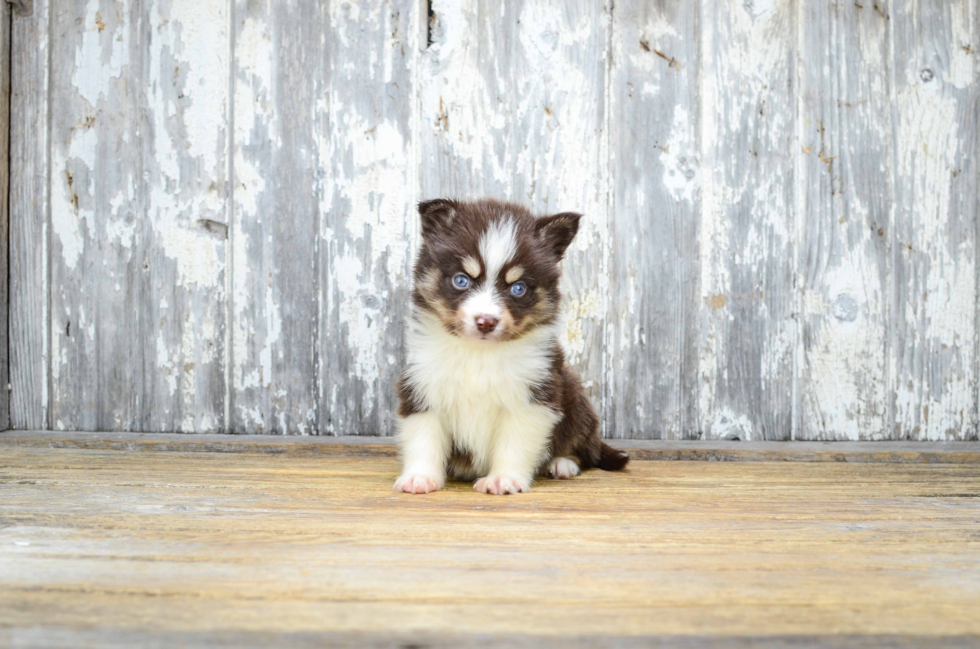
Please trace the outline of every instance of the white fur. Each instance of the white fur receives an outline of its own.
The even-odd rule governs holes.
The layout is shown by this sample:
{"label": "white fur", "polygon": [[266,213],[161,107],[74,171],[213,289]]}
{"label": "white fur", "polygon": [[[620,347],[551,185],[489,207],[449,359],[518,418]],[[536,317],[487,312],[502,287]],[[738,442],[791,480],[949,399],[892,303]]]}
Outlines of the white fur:
{"label": "white fur", "polygon": [[[476,338],[495,340],[502,336],[503,330],[499,328],[485,335],[476,327],[476,318],[480,316],[490,316],[499,320],[504,312],[500,297],[497,293],[496,286],[497,277],[502,269],[518,251],[513,220],[507,219],[493,223],[481,237],[479,244],[479,249],[487,271],[487,276],[481,287],[463,301],[460,306],[464,334]],[[466,270],[466,260],[473,260],[468,256],[463,263]],[[477,276],[467,270],[471,276]]]}
{"label": "white fur", "polygon": [[482,236],[479,243],[479,250],[484,262],[487,272],[487,279],[485,285],[492,287],[496,282],[497,275],[506,263],[516,254],[517,245],[513,220],[503,219],[492,224]]}
{"label": "white fur", "polygon": [[453,442],[470,453],[478,475],[494,479],[478,481],[476,489],[490,493],[514,493],[515,488],[526,492],[536,471],[546,459],[549,436],[560,416],[548,407],[532,403],[530,388],[548,378],[551,363],[550,352],[557,337],[557,326],[541,327],[516,340],[489,343],[451,335],[433,315],[417,312],[410,321],[407,339],[408,361],[406,380],[429,411],[403,419],[400,435],[405,462],[402,480],[418,475],[433,477],[441,486],[445,478],[444,468]]}
{"label": "white fur", "polygon": [[565,479],[577,476],[580,472],[580,467],[574,460],[564,457],[556,457],[551,460],[548,469],[548,474],[557,479]]}
{"label": "white fur", "polygon": [[[450,438],[446,434],[439,416],[435,413],[430,411],[412,415],[402,420],[399,433],[403,462],[403,474],[394,485],[396,490],[411,493],[426,493],[440,489],[445,484],[445,459],[449,451]],[[417,484],[423,487],[432,486],[423,490],[417,490]]]}
{"label": "white fur", "polygon": [[[460,305],[461,317],[464,334],[476,338],[483,336],[476,324],[476,317],[481,316],[490,316],[499,320],[502,315],[502,307],[492,284],[486,282],[482,287],[464,300]],[[495,339],[501,335],[502,329],[498,328],[490,333],[486,338]]]}

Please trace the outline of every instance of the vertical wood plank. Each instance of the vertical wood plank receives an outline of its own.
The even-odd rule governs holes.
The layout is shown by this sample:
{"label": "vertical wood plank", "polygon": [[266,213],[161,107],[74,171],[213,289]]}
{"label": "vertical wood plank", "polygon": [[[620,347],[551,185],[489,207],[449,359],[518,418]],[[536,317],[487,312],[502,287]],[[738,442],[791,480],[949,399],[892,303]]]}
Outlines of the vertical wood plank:
{"label": "vertical wood plank", "polygon": [[230,32],[228,0],[156,0],[139,4],[144,57],[139,122],[142,194],[139,207],[142,222],[135,233],[144,239],[140,303],[144,362],[140,428],[155,431],[216,432],[225,429],[225,334],[227,301],[225,282],[229,214],[227,194]]}
{"label": "vertical wood plank", "polygon": [[223,427],[224,398],[223,331],[224,326],[223,279],[225,224],[224,176],[226,143],[228,19],[223,0],[204,3],[161,0],[147,5],[134,1],[107,6],[99,0],[59,6],[52,16],[52,29],[60,35],[53,43],[52,100],[59,108],[51,118],[51,350],[51,426],[56,429],[105,430],[214,431]]}
{"label": "vertical wood plank", "polygon": [[325,29],[329,32],[324,60],[324,86],[316,97],[321,107],[314,119],[316,151],[320,164],[315,193],[320,199],[316,260],[319,286],[317,396],[319,411],[318,432],[337,435],[392,435],[397,402],[394,388],[404,363],[404,323],[408,312],[412,257],[417,229],[418,174],[416,65],[419,48],[419,1],[393,0],[366,10],[354,3],[330,4]]}
{"label": "vertical wood plank", "polygon": [[609,285],[607,269],[609,252],[605,112],[609,7],[587,1],[560,6],[536,0],[502,2],[445,2],[433,1],[428,46],[422,61],[421,100],[422,194],[424,198],[495,196],[523,203],[541,214],[575,210],[584,214],[581,229],[564,262],[565,326],[563,338],[570,362],[582,373],[586,387],[596,406],[601,406],[604,388],[604,321]]}
{"label": "vertical wood plank", "polygon": [[888,385],[886,355],[889,289],[889,219],[893,204],[891,96],[889,87],[890,37],[887,14],[876,3],[804,1],[802,7],[800,72],[801,148],[793,154],[800,158],[800,289],[802,293],[802,364],[799,370],[800,418],[799,439],[879,439],[890,436],[886,391]]}
{"label": "vertical wood plank", "polygon": [[11,426],[16,429],[44,429],[48,423],[48,277],[47,273],[48,227],[48,116],[49,5],[47,0],[35,0],[30,17],[15,17],[11,31],[12,52],[11,71],[11,159],[15,161],[10,170],[10,322]]}
{"label": "vertical wood plank", "polygon": [[431,0],[427,44],[420,77],[421,111],[420,115],[422,164],[421,173],[422,198],[448,197],[465,199],[486,196],[508,198],[513,195],[513,143],[511,137],[511,100],[509,83],[515,49],[513,2],[490,2],[486,0]]}
{"label": "vertical wood plank", "polygon": [[679,439],[698,435],[698,400],[699,246],[700,176],[698,124],[699,43],[697,3],[649,2],[630,0],[615,2],[612,55],[610,167],[613,196],[611,215],[613,252],[609,275],[611,284],[608,379],[607,426],[616,437]]}
{"label": "vertical wood plank", "polygon": [[232,229],[232,369],[230,405],[230,430],[241,433],[310,433],[315,430],[317,414],[316,359],[319,278],[317,267],[317,237],[320,206],[317,199],[318,151],[314,128],[317,114],[325,110],[324,43],[333,36],[326,30],[325,8],[321,4],[242,0],[235,3],[234,118],[234,213]]}
{"label": "vertical wood plank", "polygon": [[0,9],[0,431],[10,428],[10,393],[7,387],[10,381],[9,352],[9,253],[8,242],[9,222],[8,218],[9,198],[9,156],[10,100],[11,6],[4,2]]}
{"label": "vertical wood plank", "polygon": [[140,236],[139,187],[141,183],[138,122],[141,79],[140,19],[135,2],[125,2],[103,15],[100,1],[52,4],[51,29],[58,37],[52,40],[50,103],[53,107],[50,120],[51,153],[49,169],[51,237],[50,260],[51,320],[50,427],[59,430],[140,430],[143,357],[141,346],[140,300],[144,242]]}
{"label": "vertical wood plank", "polygon": [[977,59],[980,48],[980,9],[973,0],[955,0],[935,6],[910,0],[895,0],[889,13],[893,31],[895,93],[892,98],[895,118],[896,148],[895,184],[897,201],[892,237],[895,284],[892,306],[892,388],[895,397],[893,437],[905,439],[965,439],[977,436],[977,263],[978,177],[977,146],[980,117],[980,84]]}
{"label": "vertical wood plank", "polygon": [[528,205],[537,215],[573,211],[584,214],[579,231],[563,260],[564,329],[561,337],[569,363],[581,373],[585,388],[596,407],[602,410],[605,388],[603,379],[605,318],[609,292],[608,145],[606,126],[606,95],[610,17],[610,3],[590,2],[568,2],[561,6],[542,0],[520,0],[506,6],[505,15],[498,20],[511,22],[513,67],[503,72],[510,104],[508,111],[513,144],[510,199]]}
{"label": "vertical wood plank", "polygon": [[795,58],[795,4],[790,0],[747,2],[730,0],[701,4],[701,149],[702,153],[701,302],[702,314],[699,399],[703,434],[709,438],[786,439],[791,437],[796,326],[793,255],[794,178],[792,149],[796,147],[794,82]]}

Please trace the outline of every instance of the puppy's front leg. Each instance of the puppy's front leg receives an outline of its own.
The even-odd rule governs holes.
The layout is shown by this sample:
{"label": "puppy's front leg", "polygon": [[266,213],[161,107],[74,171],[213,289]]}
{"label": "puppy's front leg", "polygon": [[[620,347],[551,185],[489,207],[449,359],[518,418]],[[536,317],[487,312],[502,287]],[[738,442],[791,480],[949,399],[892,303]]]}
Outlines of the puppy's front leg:
{"label": "puppy's front leg", "polygon": [[403,472],[394,485],[394,490],[417,494],[428,493],[441,489],[445,483],[446,465],[450,446],[449,439],[438,415],[430,410],[410,415],[402,419],[399,434],[399,439],[403,460]]}
{"label": "puppy's front leg", "polygon": [[529,491],[531,482],[536,471],[545,458],[546,448],[552,431],[560,416],[545,406],[529,405],[519,410],[507,412],[501,419],[493,449],[490,475],[476,481],[474,489],[484,493],[502,495]]}

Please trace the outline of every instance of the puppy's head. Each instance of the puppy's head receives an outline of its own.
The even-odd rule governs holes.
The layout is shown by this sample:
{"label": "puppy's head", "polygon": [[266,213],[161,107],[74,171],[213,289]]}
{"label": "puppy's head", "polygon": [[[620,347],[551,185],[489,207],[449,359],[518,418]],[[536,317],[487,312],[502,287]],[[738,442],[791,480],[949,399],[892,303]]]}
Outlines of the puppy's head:
{"label": "puppy's head", "polygon": [[450,334],[477,341],[504,341],[517,339],[538,327],[554,322],[559,312],[559,262],[577,232],[580,214],[563,213],[537,218],[521,206],[488,199],[470,202],[439,199],[419,203],[422,229],[422,247],[415,267],[413,300],[417,307],[435,315]]}

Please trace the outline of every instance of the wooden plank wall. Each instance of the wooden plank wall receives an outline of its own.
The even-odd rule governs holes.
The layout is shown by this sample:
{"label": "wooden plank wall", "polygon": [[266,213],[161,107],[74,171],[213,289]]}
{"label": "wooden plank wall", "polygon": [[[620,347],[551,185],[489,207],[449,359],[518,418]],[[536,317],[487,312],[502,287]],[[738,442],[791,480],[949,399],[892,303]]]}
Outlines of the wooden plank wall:
{"label": "wooden plank wall", "polygon": [[301,3],[261,0],[34,0],[32,14],[12,18],[10,246],[10,422],[14,428],[254,433],[391,435],[394,383],[400,367],[412,255],[419,241],[414,202],[428,197],[496,195],[524,202],[541,213],[578,209],[587,217],[565,265],[567,327],[563,338],[611,437],[783,439],[976,439],[980,422],[980,190],[980,8],[974,0],[867,0],[639,1],[457,0]]}
{"label": "wooden plank wall", "polygon": [[9,173],[9,142],[10,126],[9,121],[11,53],[11,45],[10,34],[12,9],[10,4],[5,3],[0,8],[0,430],[7,430],[10,425],[10,395],[6,387],[9,382],[9,287],[8,283],[9,259],[8,237],[9,223],[8,217]]}

